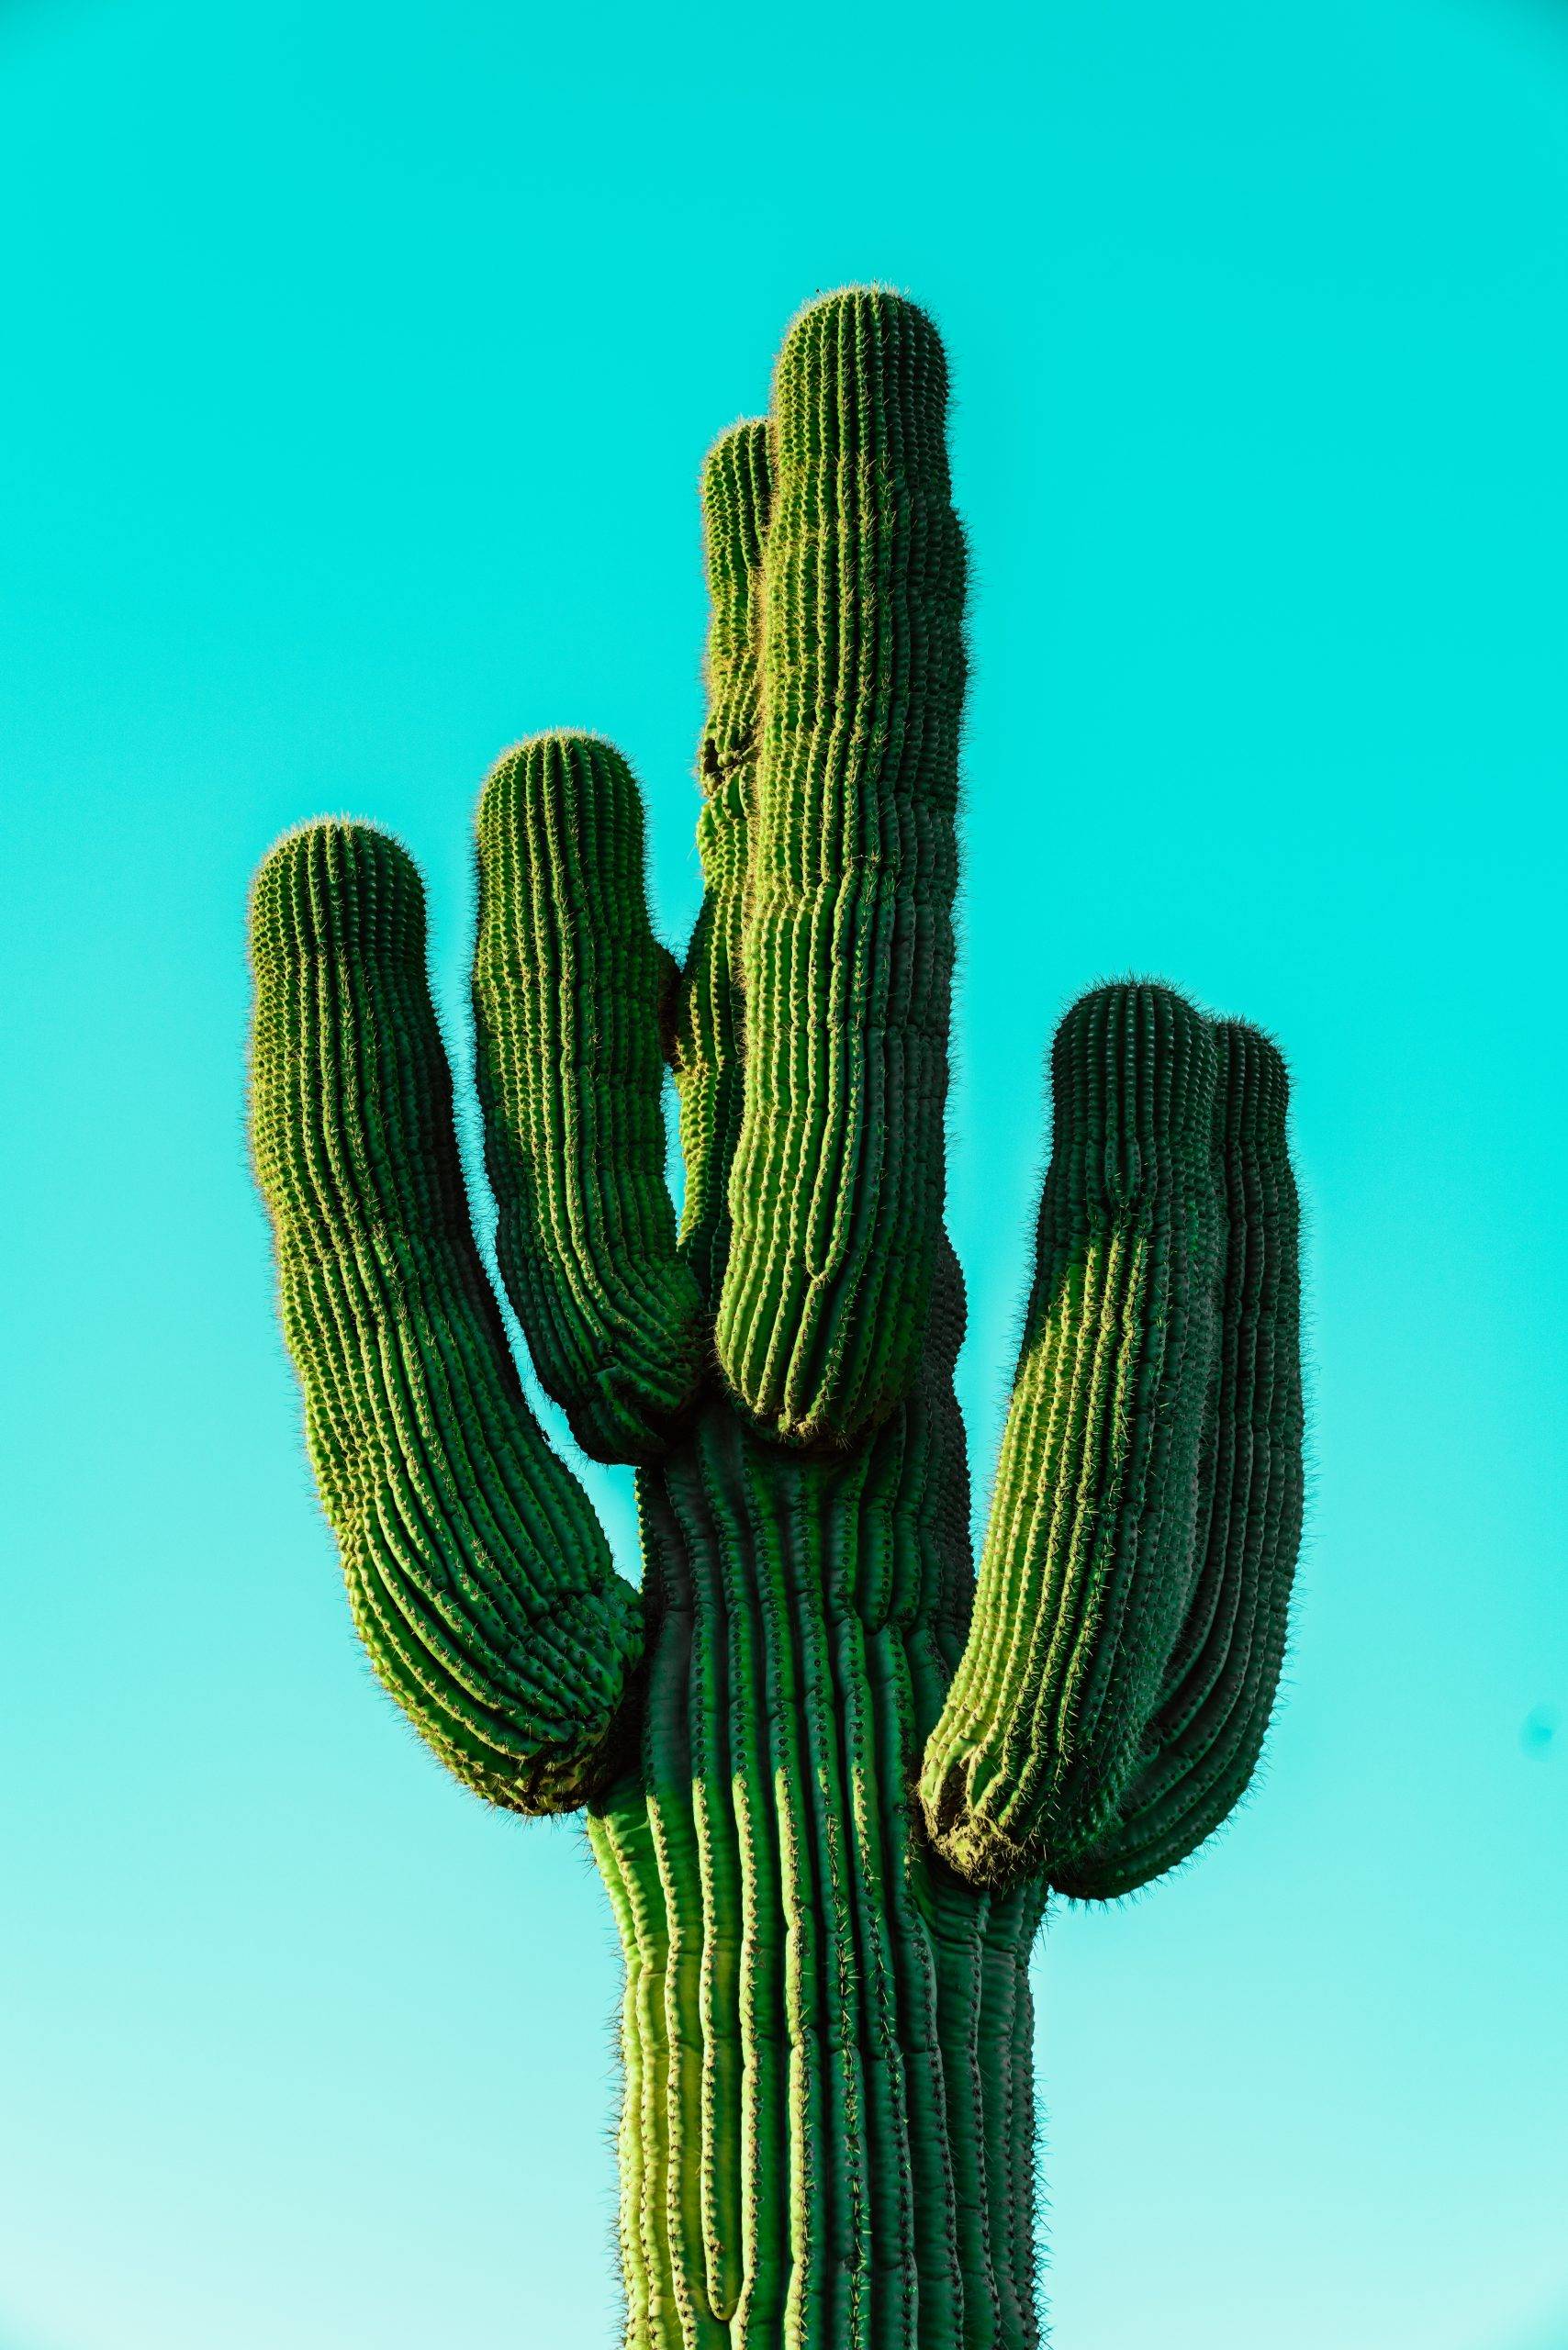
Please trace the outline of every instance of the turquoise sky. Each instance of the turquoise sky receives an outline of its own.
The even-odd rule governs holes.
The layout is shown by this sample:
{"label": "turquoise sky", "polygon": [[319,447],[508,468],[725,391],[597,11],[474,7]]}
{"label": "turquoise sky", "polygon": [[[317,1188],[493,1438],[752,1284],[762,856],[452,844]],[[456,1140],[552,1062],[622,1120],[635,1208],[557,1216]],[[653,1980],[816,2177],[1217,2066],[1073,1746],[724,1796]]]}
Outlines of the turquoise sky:
{"label": "turquoise sky", "polygon": [[[319,809],[379,815],[412,845],[431,882],[437,983],[462,1062],[473,799],[498,748],[547,723],[612,733],[649,790],[657,906],[671,939],[691,918],[701,599],[693,480],[713,432],[762,403],[780,330],[814,289],[876,275],[935,308],[953,354],[956,472],[977,575],[952,1212],[975,1303],[962,1384],[984,1489],[1021,1299],[1047,1034],[1073,992],[1132,967],[1267,1023],[1292,1057],[1310,1246],[1314,1492],[1296,1641],[1262,1794],[1196,1867],[1128,1908],[1058,1918],[1038,1960],[1056,2340],[1066,2350],[1552,2350],[1568,2345],[1568,1631],[1562,992],[1568,401],[1568,9],[1540,0],[1120,0],[1117,6],[562,8],[349,0],[8,0],[0,10],[0,208],[6,222],[0,975],[6,1284],[0,2028],[0,2343],[6,2350],[407,2350],[611,2343],[611,1929],[577,1830],[487,1817],[420,1753],[360,1661],[308,1475],[241,1135],[246,879],[276,832]],[[628,1565],[627,1483],[590,1472]]]}

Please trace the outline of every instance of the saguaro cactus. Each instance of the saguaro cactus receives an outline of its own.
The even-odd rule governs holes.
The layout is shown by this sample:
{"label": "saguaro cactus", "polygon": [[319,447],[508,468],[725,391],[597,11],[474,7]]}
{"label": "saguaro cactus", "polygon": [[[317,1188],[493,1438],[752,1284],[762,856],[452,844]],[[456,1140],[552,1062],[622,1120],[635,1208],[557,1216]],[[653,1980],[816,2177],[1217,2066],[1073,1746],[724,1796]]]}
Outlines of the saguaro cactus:
{"label": "saguaro cactus", "polygon": [[[489,1801],[527,1814],[585,1808],[625,1952],[621,2240],[632,2350],[1008,2350],[1037,2341],[1028,1955],[1049,1889],[1102,1898],[1143,1884],[1195,1848],[1249,1781],[1276,1684],[1302,1503],[1296,1224],[1281,1059],[1264,1037],[1144,981],[1099,988],[1068,1013],[1052,1055],[1054,1135],[1023,1348],[977,1583],[954,1371],[965,1307],[941,1213],[965,569],[945,453],[946,365],[934,328],[910,303],[862,289],[818,301],[793,324],[778,365],[771,418],[725,434],[702,479],[712,614],[699,836],[707,896],[682,969],[655,943],[644,903],[639,793],[618,753],[591,736],[540,736],[505,756],[481,797],[475,1009],[500,1269],[543,1382],[591,1456],[637,1463],[643,1587],[622,1581],[581,1490],[530,1416],[472,1235],[426,971],[422,890],[405,853],[368,825],[316,822],[274,847],[254,887],[253,1133],[312,1455],[360,1629],[380,1676],[448,1767]],[[663,1060],[678,1086],[687,1193],[679,1229],[664,1183]]]}

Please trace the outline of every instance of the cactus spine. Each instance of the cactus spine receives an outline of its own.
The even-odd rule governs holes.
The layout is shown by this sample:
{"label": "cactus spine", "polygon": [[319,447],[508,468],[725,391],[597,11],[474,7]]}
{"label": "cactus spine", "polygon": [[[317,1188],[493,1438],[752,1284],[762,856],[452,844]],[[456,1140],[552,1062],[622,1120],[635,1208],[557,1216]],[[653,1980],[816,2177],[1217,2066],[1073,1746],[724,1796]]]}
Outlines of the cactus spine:
{"label": "cactus spine", "polygon": [[[264,861],[253,896],[253,1139],[313,1457],[359,1627],[379,1674],[449,1768],[489,1800],[525,1813],[582,1807],[625,1949],[621,2236],[631,2350],[1025,2350],[1037,2341],[1028,1954],[1049,1889],[1103,1898],[1147,1882],[1195,1848],[1245,1788],[1273,1700],[1302,1510],[1297,1229],[1280,1058],[1263,1037],[1141,981],[1097,990],[1070,1012],[1053,1049],[1054,1138],[1022,1351],[978,1583],[969,1566],[968,1467],[953,1384],[964,1289],[941,1223],[964,564],[946,467],[944,358],[930,321],[890,295],[852,290],[808,308],[785,342],[770,419],[723,435],[702,476],[711,622],[699,842],[707,894],[679,974],[648,927],[637,788],[608,744],[541,736],[504,758],[481,797],[475,1021],[501,1270],[542,1379],[589,1453],[637,1463],[643,1588],[622,1581],[583,1494],[530,1416],[472,1235],[425,968],[422,891],[404,852],[374,828],[324,822],[285,838]],[[688,1192],[679,1232],[663,1181],[662,1055],[677,1084]]]}

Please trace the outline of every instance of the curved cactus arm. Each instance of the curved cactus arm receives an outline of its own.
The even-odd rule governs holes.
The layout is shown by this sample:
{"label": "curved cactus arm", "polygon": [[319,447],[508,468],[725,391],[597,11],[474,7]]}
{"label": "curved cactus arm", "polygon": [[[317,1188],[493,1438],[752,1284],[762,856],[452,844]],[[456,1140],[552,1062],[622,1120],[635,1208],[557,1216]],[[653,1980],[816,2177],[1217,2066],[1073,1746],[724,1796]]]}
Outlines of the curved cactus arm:
{"label": "curved cactus arm", "polygon": [[745,1035],[743,1122],[728,1187],[734,1235],[716,1321],[720,1365],[733,1392],[759,1427],[787,1440],[846,1446],[909,1393],[917,1371],[941,1214],[956,853],[957,750],[963,678],[963,545],[950,498],[945,436],[946,366],[935,328],[914,306],[881,291],[857,289],[821,299],[797,319],[784,342],[774,384],[772,502],[763,564],[759,754],[744,929]]}
{"label": "curved cactus arm", "polygon": [[1065,1018],[1053,1048],[1054,1147],[1040,1208],[1036,1276],[965,1653],[924,1758],[921,1793],[933,1837],[951,1865],[976,1884],[1002,1884],[1042,1869],[1050,1876],[1113,1825],[1178,1634],[1193,1582],[1200,1453],[1215,1356],[1221,1225],[1211,1140],[1218,1058],[1211,1024],[1169,989],[1136,983],[1102,989],[1082,999]]}
{"label": "curved cactus arm", "polygon": [[706,1351],[705,1315],[695,1279],[677,1253],[674,1214],[665,1179],[661,1010],[669,987],[669,959],[650,931],[644,891],[643,810],[634,778],[609,744],[583,734],[546,734],[524,743],[501,760],[485,785],[478,813],[479,913],[474,979],[478,1085],[486,1119],[487,1167],[499,1208],[498,1259],[543,1387],[562,1404],[581,1447],[599,1460],[644,1461],[657,1457],[697,1389]]}
{"label": "curved cactus arm", "polygon": [[677,994],[671,1058],[679,1105],[685,1192],[680,1244],[708,1298],[717,1299],[729,1247],[728,1181],[743,1113],[743,931],[756,785],[759,706],[758,650],[763,553],[768,513],[770,474],[766,421],[741,421],[720,438],[704,463],[700,494],[711,616],[707,660],[708,709],[698,763],[704,799],[696,834],[705,890]]}
{"label": "curved cactus arm", "polygon": [[393,840],[367,827],[322,821],[283,839],[262,865],[252,901],[252,946],[256,991],[252,1073],[252,1141],[259,1182],[274,1227],[285,1334],[303,1384],[308,1440],[324,1506],[338,1539],[353,1614],[378,1675],[453,1773],[493,1802],[528,1813],[578,1805],[608,1765],[616,1718],[643,1647],[640,1599],[617,1575],[586,1495],[549,1449],[527,1409],[472,1236],[453,1122],[450,1077],[427,987],[423,896],[414,866]]}
{"label": "curved cactus arm", "polygon": [[1219,1025],[1215,1130],[1227,1236],[1215,1384],[1202,1479],[1203,1560],[1136,1772],[1122,1796],[1117,1820],[1096,1843],[1056,1872],[1058,1888],[1080,1897],[1113,1897],[1142,1886],[1187,1857],[1230,1812],[1248,1785],[1260,1751],[1282,1663],[1288,1604],[1302,1527],[1304,1482],[1298,1203],[1286,1137],[1287,1076],[1278,1049],[1256,1029],[1237,1023]]}

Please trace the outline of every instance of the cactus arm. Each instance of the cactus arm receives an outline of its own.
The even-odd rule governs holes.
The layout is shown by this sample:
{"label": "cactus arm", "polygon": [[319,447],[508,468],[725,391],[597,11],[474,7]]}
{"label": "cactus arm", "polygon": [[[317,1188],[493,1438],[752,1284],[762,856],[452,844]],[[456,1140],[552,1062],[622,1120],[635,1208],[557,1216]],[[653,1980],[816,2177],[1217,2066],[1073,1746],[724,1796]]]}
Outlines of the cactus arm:
{"label": "cactus arm", "polygon": [[1056,1876],[1060,1890],[1081,1897],[1113,1897],[1146,1884],[1191,1854],[1238,1803],[1256,1767],[1278,1683],[1303,1511],[1303,1406],[1300,1340],[1299,1210],[1286,1139],[1287,1078],[1278,1049],[1257,1030],[1238,1023],[1220,1025],[1215,1129],[1227,1230],[1216,1384],[1204,1478],[1207,1521],[1202,1565],[1159,1699],[1114,1829]]}
{"label": "cactus arm", "polygon": [[1192,1588],[1200,1450],[1214,1361],[1221,1230],[1211,1140],[1218,1055],[1210,1024],[1168,989],[1131,984],[1095,990],[1068,1013],[1053,1050],[1054,1139],[1040,1213],[1036,1276],[965,1653],[924,1759],[921,1795],[934,1839],[953,1867],[977,1884],[1000,1884],[1071,1860],[1114,1823]]}
{"label": "cactus arm", "polygon": [[393,840],[369,828],[323,821],[285,838],[263,863],[252,895],[252,947],[256,992],[252,1071],[252,1128],[257,1176],[274,1229],[285,1334],[303,1383],[308,1440],[326,1512],[337,1536],[354,1617],[378,1675],[453,1773],[491,1801],[525,1812],[572,1808],[598,1780],[643,1639],[639,1598],[614,1572],[603,1535],[580,1488],[550,1451],[526,1407],[472,1237],[452,1117],[450,1080],[427,987],[422,892],[413,866]]}
{"label": "cactus arm", "polygon": [[679,1103],[685,1180],[681,1248],[709,1298],[718,1297],[729,1245],[728,1182],[743,1113],[743,934],[756,781],[759,707],[758,655],[763,554],[770,497],[767,422],[748,420],[731,428],[710,451],[701,477],[703,539],[711,606],[707,665],[709,704],[698,763],[704,800],[698,825],[698,849],[706,889],[678,992],[671,1058]]}
{"label": "cactus arm", "polygon": [[677,1254],[674,1214],[664,1176],[661,1006],[668,988],[668,957],[654,939],[646,913],[641,796],[624,760],[606,743],[587,735],[546,734],[522,744],[501,760],[486,783],[477,812],[479,912],[474,978],[478,1087],[486,1121],[487,1169],[498,1205],[498,1259],[543,1385],[562,1405],[582,1449],[601,1460],[641,1460],[656,1457],[696,1390],[701,1368],[701,1303],[694,1278]]}
{"label": "cactus arm", "polygon": [[940,1223],[956,852],[957,745],[964,669],[961,632],[964,558],[945,450],[946,366],[934,327],[913,306],[879,291],[855,290],[819,300],[794,322],[775,377],[772,506],[763,567],[760,750],[744,943],[746,1024],[743,1122],[728,1189],[734,1237],[716,1322],[720,1367],[756,1424],[785,1440],[847,1446],[910,1392],[916,1373]]}

